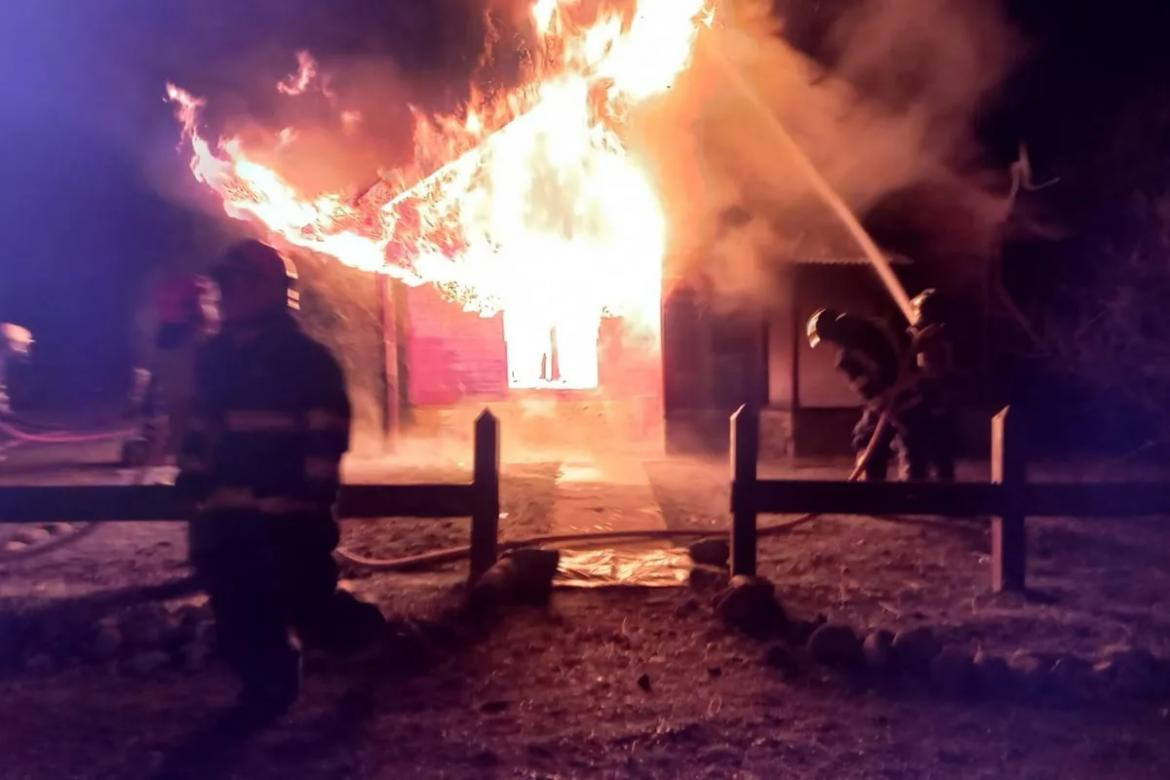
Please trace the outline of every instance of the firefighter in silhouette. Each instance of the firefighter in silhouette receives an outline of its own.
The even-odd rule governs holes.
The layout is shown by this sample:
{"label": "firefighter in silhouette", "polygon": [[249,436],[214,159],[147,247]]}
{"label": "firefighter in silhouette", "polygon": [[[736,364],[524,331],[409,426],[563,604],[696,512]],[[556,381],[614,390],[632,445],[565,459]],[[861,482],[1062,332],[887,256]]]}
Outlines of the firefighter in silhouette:
{"label": "firefighter in silhouette", "polygon": [[233,247],[213,274],[220,288],[223,327],[202,349],[197,360],[195,401],[189,433],[182,449],[177,489],[195,507],[190,526],[190,556],[197,575],[210,595],[221,651],[243,682],[239,712],[263,722],[284,712],[299,694],[301,644],[342,651],[364,644],[379,634],[384,623],[378,610],[337,589],[337,568],[331,555],[340,537],[332,509],[338,493],[340,460],[349,446],[350,406],[340,365],[327,349],[304,334],[289,308],[296,301],[295,268],[273,248],[254,240]]}
{"label": "firefighter in silhouette", "polygon": [[[807,322],[807,335],[811,346],[815,348],[822,342],[830,343],[838,349],[836,366],[846,377],[854,390],[864,403],[863,415],[853,430],[853,448],[860,459],[878,429],[883,410],[890,406],[890,422],[880,433],[864,472],[866,480],[879,481],[886,479],[889,463],[895,444],[901,444],[905,434],[897,398],[891,402],[891,395],[898,393],[902,362],[898,345],[881,324],[872,319],[821,308]],[[904,447],[898,446],[900,454],[904,454]]]}
{"label": "firefighter in silhouette", "polygon": [[31,352],[34,341],[32,334],[27,328],[11,323],[0,323],[0,416],[11,414],[11,408],[7,388],[7,368],[12,360],[26,360]]}
{"label": "firefighter in silhouette", "polygon": [[215,330],[216,314],[212,281],[203,276],[194,274],[181,274],[164,279],[154,289],[153,301],[154,327],[148,383],[140,405],[142,415],[146,422],[144,434],[149,450],[147,457],[150,462],[165,461],[175,458],[186,434],[195,387],[196,353]]}
{"label": "firefighter in silhouette", "polygon": [[952,344],[946,331],[944,303],[935,289],[926,289],[911,301],[913,322],[910,327],[913,381],[908,392],[914,401],[906,415],[906,478],[915,481],[925,481],[933,475],[939,481],[953,481],[955,474],[956,418],[953,383],[955,370]]}

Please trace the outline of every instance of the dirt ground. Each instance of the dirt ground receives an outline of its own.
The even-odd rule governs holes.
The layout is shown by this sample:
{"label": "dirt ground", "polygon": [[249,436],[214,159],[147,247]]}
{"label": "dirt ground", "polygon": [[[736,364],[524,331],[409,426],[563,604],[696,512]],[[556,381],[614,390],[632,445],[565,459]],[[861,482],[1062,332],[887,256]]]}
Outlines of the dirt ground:
{"label": "dirt ground", "polygon": [[[1020,777],[1025,778],[1170,777],[1170,724],[1164,702],[1108,701],[1085,705],[1032,701],[964,701],[935,694],[913,680],[846,678],[807,667],[791,676],[762,662],[770,646],[725,629],[712,614],[710,588],[557,588],[548,608],[512,608],[491,625],[444,645],[425,670],[331,664],[310,665],[301,701],[283,722],[246,740],[204,747],[194,739],[231,703],[235,684],[218,663],[199,673],[165,670],[137,677],[102,665],[63,661],[49,669],[11,671],[0,678],[0,778],[131,778],[178,774],[194,777],[778,777],[811,778]],[[931,626],[948,641],[1007,655],[1017,649],[1094,658],[1107,646],[1122,641],[1170,656],[1170,534],[1163,520],[1030,520],[1032,593],[1026,597],[989,594],[986,522],[828,516],[761,543],[761,568],[790,614],[810,618],[818,614],[859,628]],[[17,612],[111,587],[162,582],[185,573],[183,532],[179,524],[108,524],[67,548],[0,567],[0,611]],[[667,526],[726,529],[726,464],[657,459],[642,464]],[[347,585],[378,603],[387,615],[426,620],[457,600],[464,569],[452,565],[433,573],[398,575],[347,573]],[[343,545],[366,556],[391,557],[464,543],[466,521],[391,520],[345,523]],[[505,538],[544,532],[557,499],[559,462],[508,465],[504,471],[501,531]],[[0,469],[3,483],[134,479],[94,467],[52,472],[44,462],[12,456]],[[458,478],[463,471],[454,466],[395,470],[396,480]],[[834,466],[805,469],[803,476],[839,473]]]}

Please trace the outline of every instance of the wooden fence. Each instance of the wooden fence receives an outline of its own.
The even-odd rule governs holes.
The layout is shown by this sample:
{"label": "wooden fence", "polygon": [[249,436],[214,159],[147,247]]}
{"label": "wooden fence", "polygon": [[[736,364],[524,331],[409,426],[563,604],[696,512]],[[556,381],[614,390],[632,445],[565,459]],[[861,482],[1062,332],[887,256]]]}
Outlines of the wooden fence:
{"label": "wooden fence", "polygon": [[[473,481],[468,484],[373,484],[342,485],[336,511],[341,518],[364,519],[396,517],[471,517],[470,550],[470,577],[474,581],[495,563],[497,558],[499,503],[499,422],[490,411],[485,410],[475,421]],[[180,521],[186,516],[171,485],[125,486],[103,485],[95,486],[0,487],[0,523],[151,521]]]}
{"label": "wooden fence", "polygon": [[1035,483],[1027,480],[1027,439],[1020,417],[1005,407],[992,421],[991,481],[987,483],[892,483],[758,479],[759,413],[745,405],[731,417],[731,448],[732,574],[755,575],[757,559],[757,515],[761,513],[827,513],[865,515],[932,515],[958,517],[992,516],[992,559],[991,584],[994,591],[1026,589],[1027,551],[1026,518],[1030,516],[1124,516],[1170,514],[1170,483]]}

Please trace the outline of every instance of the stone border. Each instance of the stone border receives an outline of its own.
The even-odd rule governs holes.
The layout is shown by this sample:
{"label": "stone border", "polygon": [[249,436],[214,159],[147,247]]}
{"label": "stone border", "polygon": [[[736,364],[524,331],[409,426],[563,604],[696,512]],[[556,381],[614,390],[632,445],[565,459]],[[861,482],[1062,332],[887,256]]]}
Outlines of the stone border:
{"label": "stone border", "polygon": [[868,675],[882,679],[920,680],[941,695],[958,698],[1021,699],[1071,703],[1092,703],[1114,698],[1160,701],[1170,698],[1170,662],[1147,651],[1125,645],[1107,646],[1094,661],[1071,655],[1029,653],[1021,649],[1007,658],[979,650],[973,654],[963,646],[943,644],[928,626],[893,632],[879,628],[863,636],[846,624],[792,620],[776,599],[774,585],[764,578],[737,576],[715,597],[715,611],[724,623],[757,639],[779,639],[768,650],[763,661],[789,677],[797,677],[802,666],[811,663],[844,673]]}

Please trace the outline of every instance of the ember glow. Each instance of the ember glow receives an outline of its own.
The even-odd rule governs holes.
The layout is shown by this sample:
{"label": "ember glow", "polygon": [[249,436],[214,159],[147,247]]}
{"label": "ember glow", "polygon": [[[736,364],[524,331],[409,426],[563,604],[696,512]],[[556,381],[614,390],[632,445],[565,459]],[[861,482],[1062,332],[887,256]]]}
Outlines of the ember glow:
{"label": "ember glow", "polygon": [[[192,154],[191,169],[197,179],[218,193],[229,216],[256,221],[285,243],[328,255],[351,267],[388,274],[409,284],[432,283],[465,308],[486,316],[503,311],[510,387],[590,388],[598,385],[598,332],[602,316],[613,316],[657,341],[666,227],[660,199],[622,136],[626,120],[638,104],[668,90],[690,61],[696,36],[713,18],[713,0],[640,0],[631,15],[607,10],[585,25],[574,23],[575,0],[535,0],[530,19],[542,45],[534,73],[525,84],[492,99],[475,94],[461,116],[415,117],[415,170],[392,172],[359,196],[337,192],[300,192],[236,136],[210,143],[198,131],[202,101],[173,84],[166,89]],[[317,74],[316,63],[301,53],[297,72],[277,85],[283,94],[300,94]],[[339,133],[355,118],[353,112],[340,112]]]}

